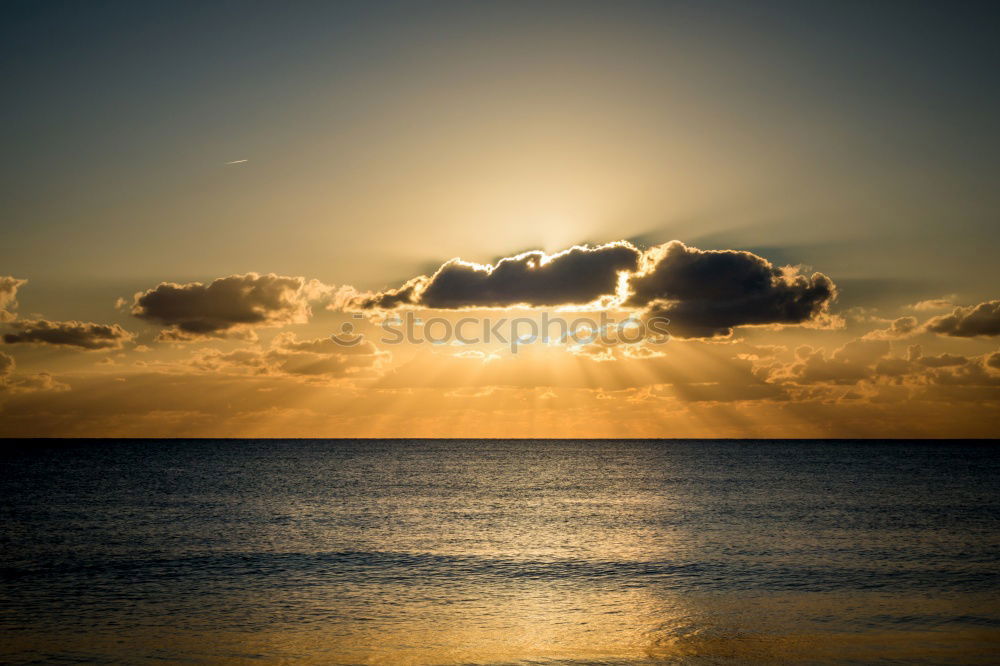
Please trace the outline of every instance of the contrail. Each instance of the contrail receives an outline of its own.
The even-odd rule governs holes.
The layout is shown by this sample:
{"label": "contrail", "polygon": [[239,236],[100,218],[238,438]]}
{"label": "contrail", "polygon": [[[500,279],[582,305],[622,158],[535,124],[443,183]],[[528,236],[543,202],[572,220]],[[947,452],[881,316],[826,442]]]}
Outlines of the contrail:
{"label": "contrail", "polygon": [[236,160],[230,161],[225,163],[225,165],[231,165],[245,163],[249,161],[246,159],[239,159],[241,160]]}

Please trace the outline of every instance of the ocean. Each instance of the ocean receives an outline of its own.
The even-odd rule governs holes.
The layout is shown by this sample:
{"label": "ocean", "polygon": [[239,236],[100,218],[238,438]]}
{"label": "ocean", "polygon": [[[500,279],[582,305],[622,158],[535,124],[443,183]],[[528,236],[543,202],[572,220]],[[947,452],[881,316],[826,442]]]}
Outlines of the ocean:
{"label": "ocean", "polygon": [[981,664],[1000,662],[1000,446],[986,442],[864,441],[453,440],[95,440],[6,442],[0,457],[0,661],[6,663],[605,664],[884,663]]}

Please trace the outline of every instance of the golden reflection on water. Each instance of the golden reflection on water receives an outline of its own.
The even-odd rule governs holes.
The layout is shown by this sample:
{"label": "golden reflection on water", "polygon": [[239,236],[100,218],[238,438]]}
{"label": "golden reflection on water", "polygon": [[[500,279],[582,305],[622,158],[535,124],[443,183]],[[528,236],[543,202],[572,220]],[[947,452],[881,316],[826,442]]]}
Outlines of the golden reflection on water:
{"label": "golden reflection on water", "polygon": [[[914,614],[945,615],[955,612],[955,601],[920,598],[901,599],[783,595],[749,600],[706,598],[684,602],[677,596],[660,597],[644,589],[605,590],[595,593],[567,593],[541,585],[529,585],[517,590],[499,591],[490,610],[459,598],[407,608],[400,622],[317,623],[308,621],[256,631],[167,627],[125,631],[101,630],[71,639],[66,656],[128,652],[145,655],[148,660],[189,660],[228,664],[275,663],[318,664],[397,664],[401,665],[539,663],[692,664],[805,663],[897,661],[927,663],[990,664],[1000,649],[1000,633],[995,628],[937,627],[932,632],[882,629],[826,630],[804,618],[820,618],[866,607],[875,613],[908,610]],[[4,651],[27,653],[52,649],[50,636],[23,635],[4,642]],[[985,594],[970,607],[968,598],[961,605],[968,613],[996,606]],[[298,609],[305,616],[330,609]],[[252,598],[232,602],[253,604]],[[385,610],[372,608],[373,615]]]}
{"label": "golden reflection on water", "polygon": [[[463,580],[450,589],[438,582],[428,587],[363,586],[367,617],[322,624],[290,625],[253,636],[231,634],[234,664],[243,659],[237,653],[284,655],[296,663],[441,664],[535,662],[691,663],[752,663],[902,660],[971,664],[993,662],[988,656],[1000,648],[1000,631],[992,625],[976,628],[950,623],[947,618],[996,615],[997,605],[991,595],[946,598],[855,591],[850,595],[810,592],[722,592],[730,581],[720,580],[718,593],[691,594],[676,585],[635,578],[533,578],[530,572],[522,579],[493,578],[476,590]],[[646,486],[645,468],[604,470],[599,494],[590,483],[578,489],[565,481],[579,472],[563,460],[542,458],[511,470],[508,462],[477,458],[469,466],[453,465],[447,470],[445,487],[356,498],[381,519],[354,532],[341,524],[335,538],[375,552],[401,552],[481,558],[491,561],[542,563],[581,561],[603,566],[682,559],[721,537],[708,525],[672,523],[661,518],[700,510],[699,498],[659,486]],[[774,566],[862,563],[854,554],[823,560],[821,543],[835,536],[816,528],[802,533],[785,526],[779,533],[752,530],[723,534],[746,549],[766,551],[783,541],[806,546],[804,553],[793,547],[754,559]],[[334,587],[312,598],[317,616],[350,617],[337,606],[343,589]],[[280,507],[294,523],[317,519],[313,505],[305,516],[301,505]],[[889,628],[877,617],[913,618],[922,628],[901,621],[899,631]],[[868,538],[887,541],[907,538],[887,530]],[[915,561],[894,563],[895,570],[922,566]],[[357,509],[347,504],[336,509],[350,514]],[[599,459],[587,462],[600,470]]]}

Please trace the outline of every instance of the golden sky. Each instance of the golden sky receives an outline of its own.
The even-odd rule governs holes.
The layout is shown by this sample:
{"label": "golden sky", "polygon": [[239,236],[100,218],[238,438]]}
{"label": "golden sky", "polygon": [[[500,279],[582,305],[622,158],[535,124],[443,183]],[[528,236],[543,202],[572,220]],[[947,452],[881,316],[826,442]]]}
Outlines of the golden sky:
{"label": "golden sky", "polygon": [[[800,3],[386,3],[159,5],[10,5],[0,30],[4,88],[17,91],[0,111],[0,333],[0,434],[9,436],[580,437],[990,437],[1000,435],[1000,273],[996,257],[1000,134],[996,44],[976,6],[954,13],[943,5],[802,7]],[[420,318],[413,331],[471,318],[467,331],[543,318],[607,320],[605,339],[582,343],[559,335],[515,345],[495,339],[395,340],[393,319]],[[623,339],[616,324],[628,319],[640,334]],[[352,347],[331,340],[348,325]],[[652,321],[665,321],[665,336],[649,331]]]}

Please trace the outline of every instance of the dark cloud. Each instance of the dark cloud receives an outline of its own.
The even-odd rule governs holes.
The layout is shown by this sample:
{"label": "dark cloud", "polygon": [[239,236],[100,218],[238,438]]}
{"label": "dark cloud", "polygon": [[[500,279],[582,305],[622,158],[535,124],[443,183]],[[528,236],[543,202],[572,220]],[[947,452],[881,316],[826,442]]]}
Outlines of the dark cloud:
{"label": "dark cloud", "polygon": [[216,279],[207,285],[197,282],[184,284],[164,283],[134,296],[131,312],[138,318],[167,326],[160,338],[171,340],[187,340],[200,337],[251,337],[253,327],[276,326],[306,322],[311,314],[309,301],[318,298],[329,290],[316,281],[307,281],[303,278],[250,273]]}
{"label": "dark cloud", "polygon": [[425,276],[420,276],[409,281],[400,288],[387,290],[374,295],[361,297],[348,304],[365,309],[394,309],[400,306],[423,304],[418,293],[423,290],[432,279]]}
{"label": "dark cloud", "polygon": [[8,344],[27,343],[74,347],[88,350],[115,349],[121,348],[124,342],[132,340],[134,335],[116,324],[108,325],[75,321],[20,320],[9,323],[14,332],[3,335],[4,342]]}
{"label": "dark cloud", "polygon": [[1000,370],[1000,352],[995,352],[987,356],[986,363],[989,367]]}
{"label": "dark cloud", "polygon": [[1000,300],[993,300],[969,307],[956,307],[950,315],[944,315],[933,318],[927,322],[926,329],[935,333],[956,337],[994,336],[1000,335]]}
{"label": "dark cloud", "polygon": [[17,307],[16,295],[18,288],[23,285],[28,281],[8,276],[0,276],[0,322],[6,322],[15,319],[16,315],[10,311]]}
{"label": "dark cloud", "polygon": [[533,306],[552,306],[570,304],[584,304],[615,294],[620,272],[631,272],[637,269],[641,252],[628,242],[617,242],[595,247],[578,246],[553,255],[533,251],[502,259],[491,265],[480,265],[455,259],[444,264],[430,277],[422,276],[408,282],[400,288],[359,299],[357,305],[365,309],[389,309],[407,304],[440,309],[503,307],[518,305]]}
{"label": "dark cloud", "polygon": [[799,274],[793,269],[776,267],[762,257],[743,251],[704,251],[686,246],[677,240],[649,251],[644,258],[642,270],[628,280],[631,293],[627,305],[648,306],[647,315],[669,318],[669,332],[676,337],[709,337],[730,335],[736,325],[797,324],[818,320],[827,315],[829,305],[837,296],[835,284],[820,272],[809,277]]}
{"label": "dark cloud", "polygon": [[793,268],[779,268],[755,254],[738,251],[701,251],[676,241],[641,252],[626,240],[595,247],[578,246],[552,256],[539,252],[528,252],[505,258],[492,265],[479,265],[455,259],[443,265],[433,275],[414,278],[401,287],[354,299],[350,305],[363,309],[391,309],[404,305],[448,309],[482,307],[577,305],[598,302],[605,306],[617,305],[647,309],[647,314],[671,319],[671,334],[680,337],[709,337],[729,335],[734,327],[744,325],[799,324],[829,319],[828,308],[837,294],[834,283],[823,274],[801,275]]}

